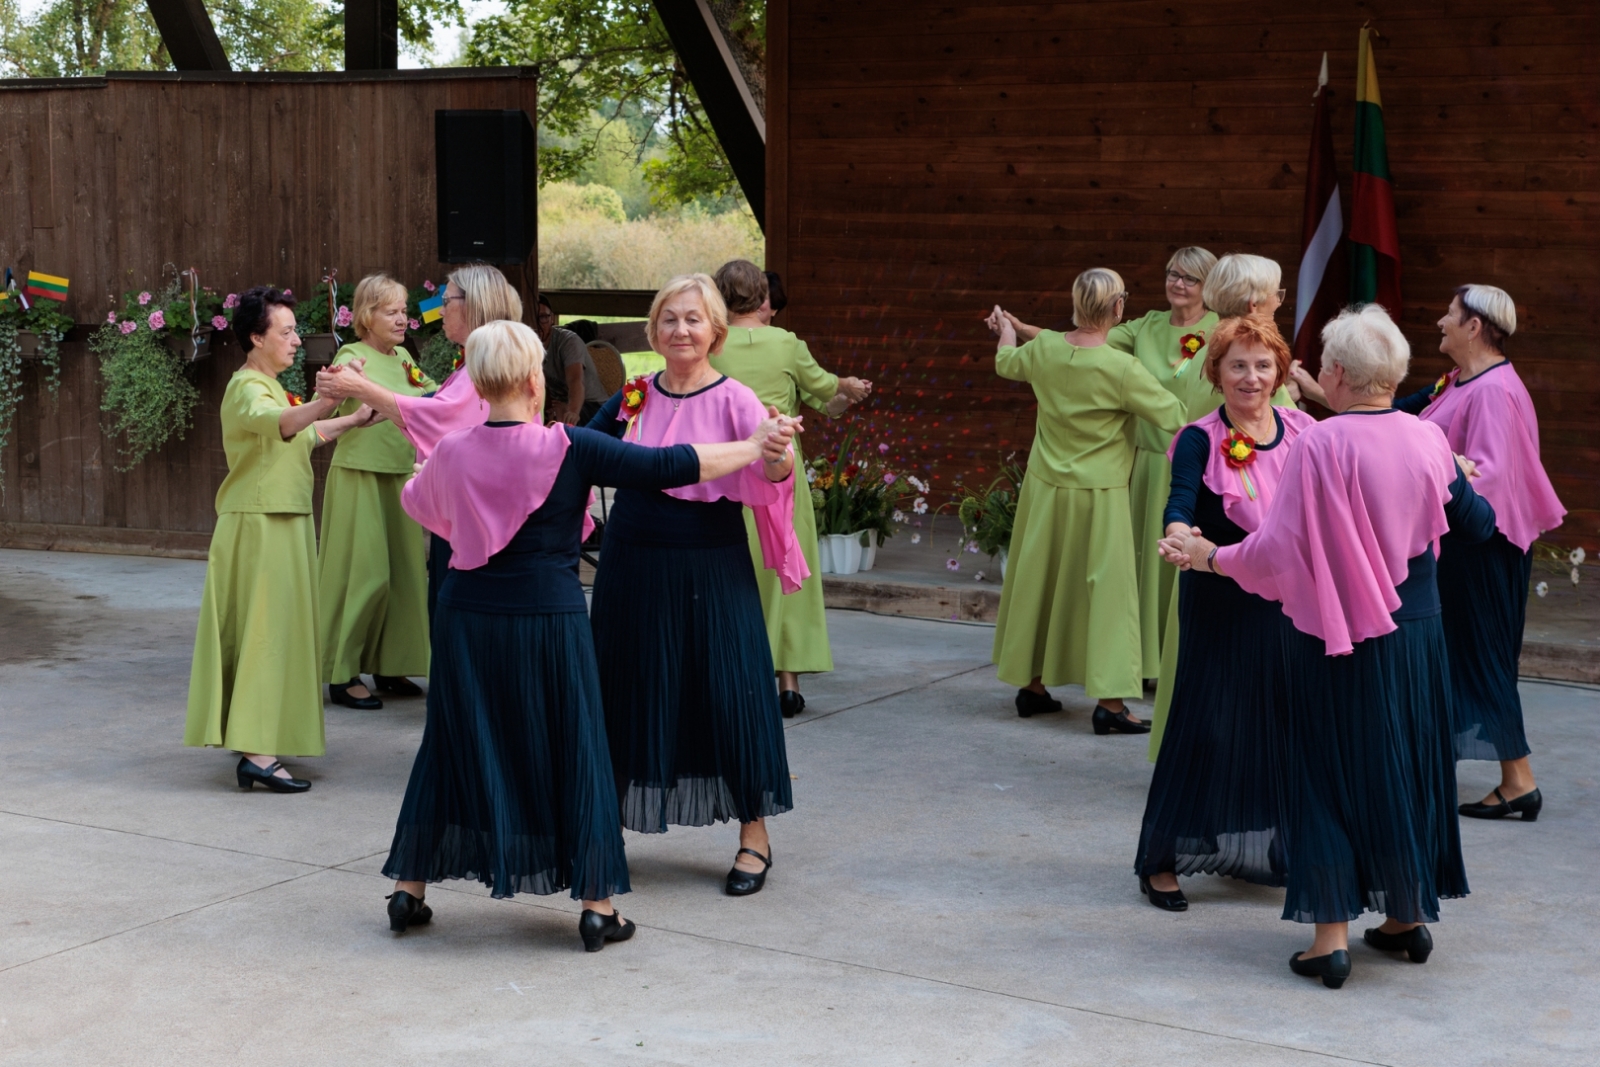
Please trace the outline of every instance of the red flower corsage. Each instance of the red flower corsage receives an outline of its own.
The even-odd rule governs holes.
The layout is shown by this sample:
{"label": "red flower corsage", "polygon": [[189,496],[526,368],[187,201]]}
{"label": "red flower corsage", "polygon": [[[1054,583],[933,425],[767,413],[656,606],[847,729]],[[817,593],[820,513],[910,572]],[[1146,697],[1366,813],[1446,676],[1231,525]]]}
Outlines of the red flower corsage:
{"label": "red flower corsage", "polygon": [[636,441],[641,431],[638,428],[638,418],[646,402],[649,390],[649,376],[639,375],[627,381],[623,387],[620,417],[628,421],[628,428],[634,430]]}
{"label": "red flower corsage", "polygon": [[426,389],[430,383],[420,370],[407,360],[403,360],[402,365],[407,381],[414,389]]}
{"label": "red flower corsage", "polygon": [[461,369],[464,364],[464,353],[458,348],[452,362],[451,370],[453,372]]}
{"label": "red flower corsage", "polygon": [[1174,376],[1181,375],[1184,369],[1196,355],[1207,343],[1203,332],[1194,332],[1183,336],[1179,341],[1179,360]]}
{"label": "red flower corsage", "polygon": [[1220,450],[1228,467],[1238,471],[1243,486],[1249,499],[1253,500],[1257,499],[1257,493],[1246,469],[1257,458],[1256,451],[1257,443],[1251,436],[1237,429],[1231,429]]}
{"label": "red flower corsage", "polygon": [[295,393],[286,391],[286,396],[290,407],[300,406],[304,403],[304,399],[299,395]]}

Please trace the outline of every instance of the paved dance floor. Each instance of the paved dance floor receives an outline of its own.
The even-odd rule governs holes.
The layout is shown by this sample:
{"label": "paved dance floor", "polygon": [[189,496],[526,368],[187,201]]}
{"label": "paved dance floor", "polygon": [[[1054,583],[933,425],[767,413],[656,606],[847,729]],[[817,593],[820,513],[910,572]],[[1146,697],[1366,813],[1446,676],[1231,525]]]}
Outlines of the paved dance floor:
{"label": "paved dance floor", "polygon": [[[492,901],[477,884],[429,887],[434,923],[395,939],[387,930],[381,869],[424,716],[423,699],[393,700],[380,712],[328,709],[328,756],[290,764],[316,785],[305,797],[237,791],[229,754],[180,747],[188,664],[205,565],[191,561],[0,551],[0,1064],[535,1065],[1261,1064],[1592,1065],[1600,1044],[1600,926],[1593,911],[1600,858],[1600,690],[1530,681],[1522,689],[1545,808],[1539,823],[1463,823],[1472,897],[1445,903],[1432,960],[1421,967],[1354,946],[1355,976],[1337,993],[1290,974],[1285,960],[1309,943],[1309,929],[1280,921],[1281,892],[1205,877],[1184,880],[1191,910],[1170,916],[1143,903],[1131,867],[1149,774],[1142,738],[1092,736],[1082,691],[1064,690],[1068,713],[1020,721],[988,661],[991,627],[830,612],[837,674],[807,680],[808,712],[787,726],[797,810],[772,822],[775,865],[764,893],[741,900],[720,893],[738,838],[731,825],[627,838],[635,891],[619,904],[640,926],[635,940],[586,956],[575,933],[576,903],[561,897]],[[1492,764],[1461,765],[1462,797],[1478,798],[1498,779]]]}

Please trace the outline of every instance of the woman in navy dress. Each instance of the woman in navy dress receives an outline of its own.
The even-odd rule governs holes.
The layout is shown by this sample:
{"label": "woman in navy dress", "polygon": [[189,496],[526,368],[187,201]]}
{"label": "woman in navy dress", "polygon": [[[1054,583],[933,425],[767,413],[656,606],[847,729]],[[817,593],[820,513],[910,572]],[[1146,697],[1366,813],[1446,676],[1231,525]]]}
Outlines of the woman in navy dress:
{"label": "woman in navy dress", "polygon": [[447,435],[402,494],[407,513],[452,544],[451,566],[440,587],[426,725],[383,874],[397,881],[388,909],[392,931],[430,921],[432,912],[424,902],[425,882],[471,877],[488,886],[495,898],[569,890],[584,905],[578,930],[589,952],[631,936],[635,926],[617,915],[609,898],[630,889],[584,594],[578,580],[579,546],[590,486],[598,483],[648,491],[711,480],[787,449],[792,432],[778,420],[763,421],[744,441],[654,449],[632,446],[586,430],[541,424],[543,351],[530,327],[498,320],[475,330],[467,342],[466,365],[473,384],[490,405],[488,422]]}
{"label": "woman in navy dress", "polygon": [[1313,945],[1290,959],[1291,970],[1338,989],[1351,974],[1348,923],[1366,910],[1383,912],[1386,921],[1364,933],[1368,945],[1425,962],[1434,947],[1425,923],[1437,922],[1439,900],[1468,894],[1457,820],[1448,669],[1435,575],[1434,541],[1449,529],[1465,541],[1483,541],[1493,533],[1494,511],[1469,487],[1464,470],[1439,428],[1392,408],[1393,392],[1409,368],[1409,344],[1380,306],[1348,309],[1326,326],[1320,385],[1338,416],[1304,431],[1289,455],[1277,496],[1260,528],[1236,545],[1219,547],[1200,535],[1163,539],[1162,553],[1179,564],[1231,578],[1247,591],[1281,602],[1292,625],[1282,644],[1288,692],[1288,878],[1283,919],[1316,924]]}

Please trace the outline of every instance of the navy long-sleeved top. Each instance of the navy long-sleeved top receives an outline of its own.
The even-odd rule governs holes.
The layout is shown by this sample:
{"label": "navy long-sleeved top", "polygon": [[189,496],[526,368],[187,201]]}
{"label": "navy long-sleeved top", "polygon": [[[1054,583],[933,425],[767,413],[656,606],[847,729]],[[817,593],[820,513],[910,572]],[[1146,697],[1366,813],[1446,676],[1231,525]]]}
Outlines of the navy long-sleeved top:
{"label": "navy long-sleeved top", "polygon": [[[628,444],[591,430],[565,427],[570,444],[550,493],[504,548],[476,570],[449,570],[440,589],[438,602],[457,609],[498,614],[558,614],[588,610],[578,575],[582,519],[591,485],[600,484],[649,493],[659,489],[694,484],[700,478],[699,456],[691,445],[651,448]],[[521,425],[490,422],[489,427]]]}

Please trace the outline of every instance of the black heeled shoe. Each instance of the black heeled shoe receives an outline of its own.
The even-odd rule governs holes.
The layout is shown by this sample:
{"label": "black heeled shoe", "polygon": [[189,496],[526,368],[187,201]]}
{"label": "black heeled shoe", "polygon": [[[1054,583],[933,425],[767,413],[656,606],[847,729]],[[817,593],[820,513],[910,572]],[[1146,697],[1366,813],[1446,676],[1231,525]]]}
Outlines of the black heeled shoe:
{"label": "black heeled shoe", "polygon": [[762,889],[766,876],[772,865],[771,849],[769,844],[769,855],[765,856],[749,848],[740,848],[737,854],[750,854],[764,863],[764,868],[758,872],[751,872],[740,869],[736,866],[731,868],[726,880],[725,889],[727,895],[742,896],[754,894]]}
{"label": "black heeled shoe", "polygon": [[329,684],[329,697],[331,702],[360,710],[375,710],[383,708],[383,701],[369,691],[369,695],[365,697],[353,697],[348,692],[351,687],[363,684],[360,678],[356,677],[344,685]]}
{"label": "black heeled shoe", "polygon": [[1187,910],[1188,904],[1186,897],[1181,889],[1174,891],[1165,891],[1156,889],[1151,886],[1147,877],[1141,876],[1139,880],[1140,890],[1148,899],[1150,904],[1165,911],[1174,912],[1182,912]]}
{"label": "black heeled shoe", "polygon": [[374,680],[377,692],[402,697],[414,697],[423,695],[424,690],[404,676],[396,676],[374,675]]}
{"label": "black heeled shoe", "polygon": [[1029,689],[1019,689],[1015,700],[1015,704],[1019,717],[1028,718],[1034,715],[1063,711],[1063,706],[1060,701],[1053,698],[1047,693],[1041,694]]}
{"label": "black heeled shoe", "polygon": [[1406,932],[1395,934],[1387,933],[1378,928],[1369,928],[1364,933],[1365,942],[1376,949],[1387,952],[1406,952],[1413,963],[1425,964],[1433,949],[1433,941],[1427,927],[1423,925]]}
{"label": "black heeled shoe", "polygon": [[1536,821],[1542,809],[1542,796],[1538,788],[1508,801],[1497,786],[1492,792],[1500,803],[1488,804],[1475,802],[1460,805],[1457,812],[1462,816],[1481,819],[1500,819],[1515,813],[1520,813],[1522,821],[1530,822]]}
{"label": "black heeled shoe", "polygon": [[1150,732],[1149,722],[1135,722],[1125,708],[1120,712],[1114,713],[1098,703],[1092,717],[1092,724],[1095,735],[1103,736],[1115,732],[1129,734],[1146,734]]}
{"label": "black heeled shoe", "polygon": [[1330,989],[1339,989],[1351,974],[1351,960],[1348,950],[1336,950],[1327,955],[1307,959],[1298,954],[1292,956],[1289,962],[1292,971],[1298,975],[1310,977],[1320,977],[1324,985]]}
{"label": "black heeled shoe", "polygon": [[398,890],[386,898],[389,902],[387,910],[391,931],[397,934],[404,933],[408,927],[426,924],[432,919],[432,911],[422,898],[415,897],[408,892]]}
{"label": "black heeled shoe", "polygon": [[635,924],[615,913],[604,915],[596,911],[585,909],[580,918],[578,926],[580,936],[587,952],[597,952],[604,948],[606,942],[626,941],[634,935],[636,928]]}
{"label": "black heeled shoe", "polygon": [[780,708],[783,718],[787,719],[792,718],[804,711],[806,705],[804,697],[797,691],[783,689],[780,693]]}
{"label": "black heeled shoe", "polygon": [[259,767],[247,758],[242,756],[236,768],[236,779],[240,789],[251,790],[255,784],[260,784],[277,793],[302,793],[309,790],[312,784],[309,780],[277,777],[275,771],[283,767],[281,762],[275,760],[270,766],[264,769]]}

